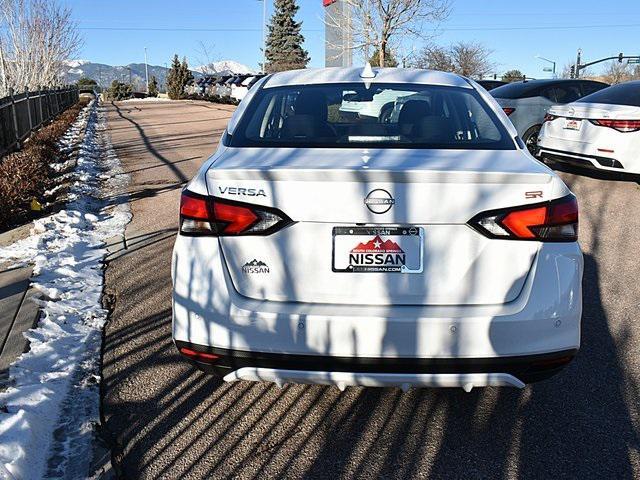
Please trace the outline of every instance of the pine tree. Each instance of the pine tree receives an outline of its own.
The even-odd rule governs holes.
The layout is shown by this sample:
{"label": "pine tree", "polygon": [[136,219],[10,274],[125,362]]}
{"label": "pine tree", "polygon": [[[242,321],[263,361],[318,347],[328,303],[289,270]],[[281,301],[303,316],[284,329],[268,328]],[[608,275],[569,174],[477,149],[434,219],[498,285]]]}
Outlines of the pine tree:
{"label": "pine tree", "polygon": [[[395,57],[386,49],[384,56],[385,67],[397,67],[399,64]],[[370,56],[369,62],[372,67],[376,67],[380,66],[380,58],[379,49],[376,49],[371,57]]]}
{"label": "pine tree", "polygon": [[173,59],[171,67],[167,75],[166,81],[167,85],[167,91],[169,98],[175,100],[181,97],[184,86],[181,79],[181,64],[179,60],[177,53]]}
{"label": "pine tree", "polygon": [[158,84],[157,80],[155,76],[152,76],[149,85],[148,89],[148,93],[149,97],[157,97],[158,95]]}
{"label": "pine tree", "polygon": [[181,77],[183,90],[189,81],[193,80],[193,75],[188,66],[188,64],[186,58],[187,57],[183,57],[183,60],[181,66]]}
{"label": "pine tree", "polygon": [[309,60],[308,52],[302,48],[304,37],[301,33],[302,22],[297,22],[293,19],[299,9],[296,0],[275,0],[275,12],[270,20],[269,31],[266,44],[266,57],[267,63],[264,69],[268,73],[294,69],[305,68]]}
{"label": "pine tree", "polygon": [[181,63],[177,55],[174,55],[171,68],[167,75],[167,92],[170,99],[181,99],[184,95],[184,88],[193,77],[192,73],[189,68],[186,58],[184,56]]}

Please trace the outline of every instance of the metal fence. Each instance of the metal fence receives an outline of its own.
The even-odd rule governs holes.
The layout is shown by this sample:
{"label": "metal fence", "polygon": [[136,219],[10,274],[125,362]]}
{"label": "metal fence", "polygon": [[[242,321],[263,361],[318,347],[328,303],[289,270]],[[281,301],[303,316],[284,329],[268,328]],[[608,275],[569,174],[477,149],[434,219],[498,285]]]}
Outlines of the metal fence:
{"label": "metal fence", "polygon": [[36,91],[25,91],[17,95],[11,90],[9,96],[0,99],[0,156],[12,150],[19,148],[21,144],[31,133],[50,121],[63,111],[78,101],[79,97],[78,90],[76,86],[51,89],[43,89]]}

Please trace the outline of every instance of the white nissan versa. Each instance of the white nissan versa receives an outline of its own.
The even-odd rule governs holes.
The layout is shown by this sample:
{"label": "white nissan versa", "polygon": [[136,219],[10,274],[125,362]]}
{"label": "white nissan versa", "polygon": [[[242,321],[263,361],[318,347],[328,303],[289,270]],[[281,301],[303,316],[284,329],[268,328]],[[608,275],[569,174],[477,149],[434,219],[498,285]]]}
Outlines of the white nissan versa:
{"label": "white nissan versa", "polygon": [[567,105],[557,105],[549,109],[539,137],[540,156],[547,161],[565,163],[597,170],[636,175],[640,175],[640,81],[631,81],[606,88]]}
{"label": "white nissan versa", "polygon": [[[582,254],[577,242],[578,210],[575,197],[556,174],[531,156],[498,104],[477,83],[456,75],[424,70],[343,68],[283,72],[262,78],[249,92],[231,118],[219,147],[181,194],[180,227],[173,255],[173,337],[178,350],[202,369],[232,380],[333,384],[338,386],[463,387],[498,385],[519,387],[550,376],[570,362],[580,345]],[[400,111],[378,118],[340,113],[343,102],[364,105],[382,96]]]}

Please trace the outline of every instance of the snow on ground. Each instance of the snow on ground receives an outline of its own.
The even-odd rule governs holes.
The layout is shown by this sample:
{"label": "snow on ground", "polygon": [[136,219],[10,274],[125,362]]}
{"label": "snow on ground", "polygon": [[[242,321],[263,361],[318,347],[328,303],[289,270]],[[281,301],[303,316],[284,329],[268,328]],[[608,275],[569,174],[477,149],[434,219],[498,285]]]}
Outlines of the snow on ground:
{"label": "snow on ground", "polygon": [[30,237],[0,250],[0,260],[32,264],[34,268],[32,282],[43,294],[41,319],[37,327],[26,333],[31,348],[10,368],[11,386],[0,393],[0,479],[84,478],[88,475],[95,426],[99,419],[99,360],[103,328],[108,312],[101,307],[104,259],[106,254],[105,240],[121,234],[131,217],[126,199],[107,199],[105,193],[121,191],[129,179],[122,172],[119,161],[108,142],[104,114],[94,101],[82,113],[61,141],[63,147],[70,150],[80,142],[77,163],[66,209],[36,221]]}
{"label": "snow on ground", "polygon": [[143,98],[132,98],[120,101],[123,103],[144,102],[170,102],[174,101],[172,100],[167,97],[147,97]]}

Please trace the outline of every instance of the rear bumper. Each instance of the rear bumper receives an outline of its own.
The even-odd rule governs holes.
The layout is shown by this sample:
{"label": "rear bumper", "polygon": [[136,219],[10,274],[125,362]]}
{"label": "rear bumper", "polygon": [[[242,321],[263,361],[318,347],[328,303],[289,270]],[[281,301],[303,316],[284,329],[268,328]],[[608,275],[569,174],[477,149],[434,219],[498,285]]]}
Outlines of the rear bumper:
{"label": "rear bumper", "polygon": [[277,383],[316,383],[332,385],[390,386],[404,387],[402,385],[417,386],[462,387],[469,384],[476,386],[510,386],[521,387],[525,384],[545,379],[557,373],[573,359],[578,350],[574,349],[537,355],[490,358],[402,358],[336,357],[317,355],[297,355],[224,349],[176,340],[176,347],[216,355],[216,359],[193,362],[203,371],[220,375],[227,381],[247,380],[252,381],[269,381]]}
{"label": "rear bumper", "polygon": [[390,358],[395,363],[398,358],[465,359],[515,357],[578,349],[580,344],[580,323],[582,308],[582,283],[583,260],[578,243],[542,243],[519,295],[514,301],[498,305],[462,306],[392,306],[340,305],[263,301],[246,298],[235,291],[216,239],[211,237],[185,237],[178,235],[173,260],[173,338],[179,342],[227,350],[330,357]]}
{"label": "rear bumper", "polygon": [[544,160],[563,163],[584,168],[606,171],[625,173],[626,171],[622,163],[616,159],[607,157],[587,155],[547,148],[541,146],[539,152],[539,156]]}
{"label": "rear bumper", "polygon": [[498,386],[506,386],[520,388],[524,388],[526,384],[512,375],[504,373],[440,374],[394,374],[337,372],[282,370],[245,367],[225,376],[224,381],[231,382],[242,380],[249,381],[263,381],[272,382],[280,386],[286,383],[297,383],[335,385],[342,391],[347,386],[382,387],[396,387],[401,388],[405,391],[412,387],[422,388],[427,387],[445,388],[450,387],[460,387],[469,392],[475,387]]}

